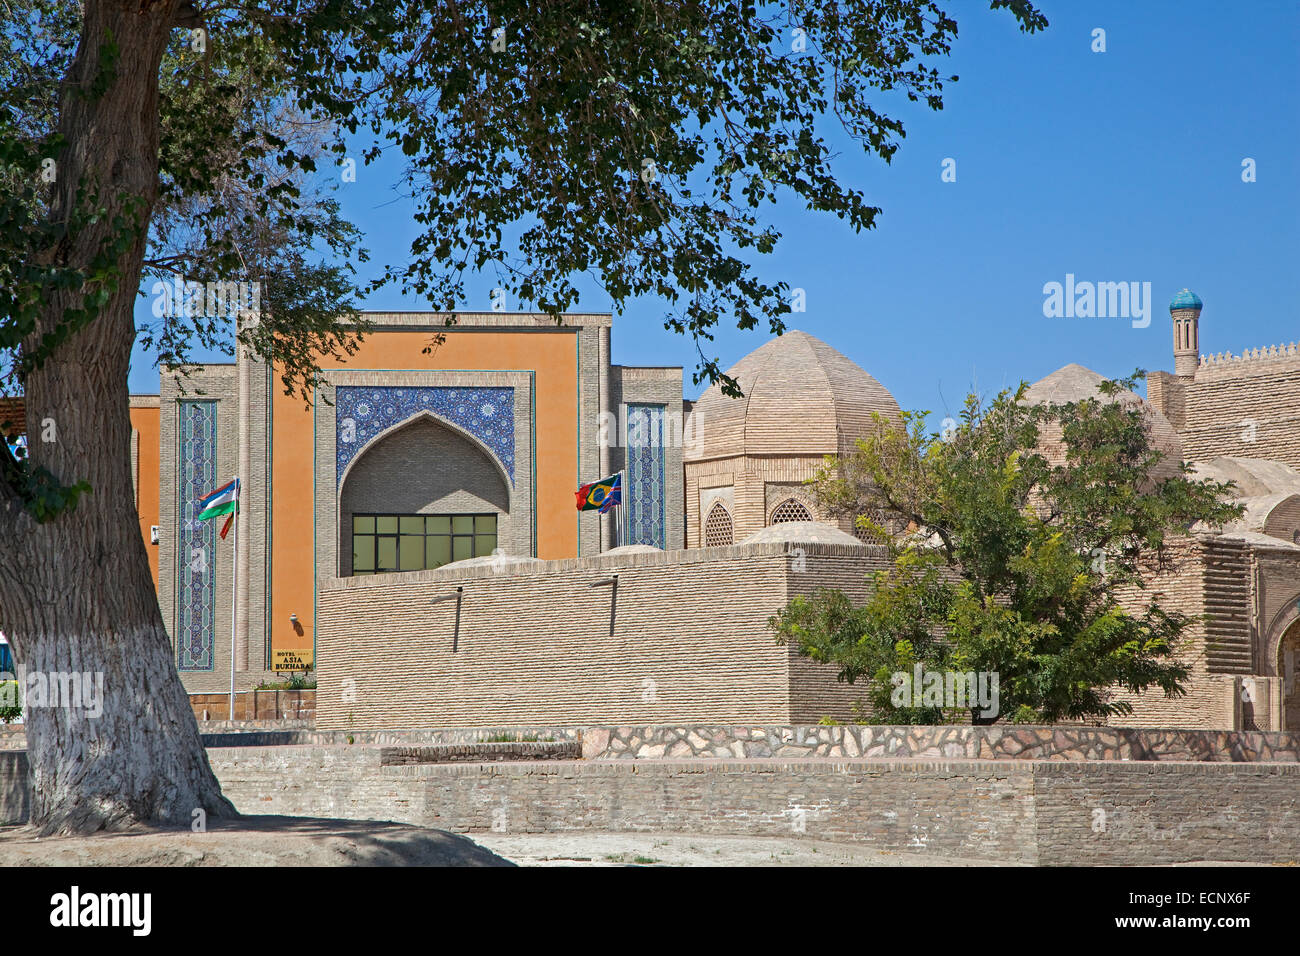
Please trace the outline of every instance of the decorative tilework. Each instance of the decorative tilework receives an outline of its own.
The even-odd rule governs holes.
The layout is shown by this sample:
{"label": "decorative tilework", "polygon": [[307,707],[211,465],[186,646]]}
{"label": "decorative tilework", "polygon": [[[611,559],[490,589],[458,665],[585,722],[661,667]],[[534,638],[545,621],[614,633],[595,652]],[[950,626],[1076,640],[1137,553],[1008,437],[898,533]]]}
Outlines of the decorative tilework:
{"label": "decorative tilework", "polygon": [[662,548],[666,547],[665,501],[666,497],[665,444],[666,407],[660,404],[629,404],[627,408],[627,453],[626,532],[623,543],[628,545],[639,544]]}
{"label": "decorative tilework", "polygon": [[514,417],[514,387],[474,387],[339,386],[335,388],[336,420],[336,481],[340,482],[348,465],[375,435],[421,412],[429,412],[461,428],[487,446],[501,462],[513,485],[515,476]]}
{"label": "decorative tilework", "polygon": [[177,602],[178,622],[176,633],[178,669],[182,671],[210,671],[214,669],[216,571],[214,562],[216,536],[215,521],[198,521],[198,505],[202,497],[217,489],[217,403],[213,401],[186,401],[179,403],[180,427],[180,448],[178,582]]}

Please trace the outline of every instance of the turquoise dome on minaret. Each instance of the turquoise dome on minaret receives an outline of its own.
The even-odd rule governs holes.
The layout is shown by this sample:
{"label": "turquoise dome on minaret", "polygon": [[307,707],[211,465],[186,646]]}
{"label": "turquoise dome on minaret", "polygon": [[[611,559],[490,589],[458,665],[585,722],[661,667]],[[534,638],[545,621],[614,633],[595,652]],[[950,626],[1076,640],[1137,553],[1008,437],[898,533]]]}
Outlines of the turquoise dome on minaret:
{"label": "turquoise dome on minaret", "polygon": [[1195,294],[1185,288],[1175,295],[1170,304],[1169,308],[1171,312],[1183,309],[1194,309],[1198,310],[1202,309],[1202,300]]}

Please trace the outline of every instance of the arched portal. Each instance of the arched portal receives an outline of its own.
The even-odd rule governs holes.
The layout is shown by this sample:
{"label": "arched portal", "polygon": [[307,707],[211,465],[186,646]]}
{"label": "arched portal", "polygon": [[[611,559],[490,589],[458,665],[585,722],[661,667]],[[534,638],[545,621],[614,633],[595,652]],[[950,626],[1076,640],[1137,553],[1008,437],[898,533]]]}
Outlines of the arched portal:
{"label": "arched portal", "polygon": [[1282,707],[1286,730],[1294,732],[1300,729],[1300,618],[1290,624],[1278,644],[1277,673],[1282,683]]}
{"label": "arched portal", "polygon": [[497,461],[476,441],[441,420],[422,414],[377,439],[352,462],[343,478],[340,494],[340,575],[348,575],[424,569],[490,553],[509,538],[511,488]]}

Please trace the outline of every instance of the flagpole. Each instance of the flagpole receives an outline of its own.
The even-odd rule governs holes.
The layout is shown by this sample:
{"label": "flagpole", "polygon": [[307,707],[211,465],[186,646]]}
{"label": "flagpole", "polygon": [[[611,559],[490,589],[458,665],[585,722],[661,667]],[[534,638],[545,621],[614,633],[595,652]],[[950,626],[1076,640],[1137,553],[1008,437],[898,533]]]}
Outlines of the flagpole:
{"label": "flagpole", "polygon": [[617,518],[618,524],[619,543],[621,547],[626,542],[626,530],[624,526],[624,502],[627,490],[624,470],[620,468],[619,475],[619,481],[620,493]]}
{"label": "flagpole", "polygon": [[236,476],[235,499],[235,509],[233,517],[232,583],[230,669],[229,718],[232,723],[235,719],[235,655],[238,589],[238,551],[240,490]]}

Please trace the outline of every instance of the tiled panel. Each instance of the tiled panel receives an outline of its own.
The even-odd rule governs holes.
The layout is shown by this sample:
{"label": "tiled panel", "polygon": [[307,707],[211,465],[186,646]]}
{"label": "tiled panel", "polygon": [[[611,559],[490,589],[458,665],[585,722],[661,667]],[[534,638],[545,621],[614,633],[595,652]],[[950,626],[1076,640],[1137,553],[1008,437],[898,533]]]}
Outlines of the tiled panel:
{"label": "tiled panel", "polygon": [[179,508],[177,621],[176,638],[179,671],[210,671],[214,668],[216,559],[216,521],[197,521],[200,499],[217,488],[217,403],[213,401],[184,401],[179,403],[180,434],[178,504]]}
{"label": "tiled panel", "polygon": [[515,473],[514,388],[501,387],[434,387],[341,386],[336,388],[336,480],[340,481],[348,465],[375,436],[423,411],[432,413],[461,428],[481,441],[499,458],[513,484]]}
{"label": "tiled panel", "polygon": [[666,548],[665,495],[665,406],[649,404],[628,404],[627,409],[627,466],[626,470],[627,492],[624,503],[626,530],[623,545],[641,544],[661,548]]}

